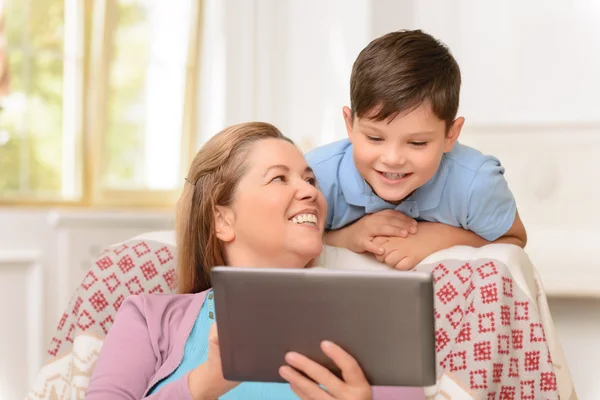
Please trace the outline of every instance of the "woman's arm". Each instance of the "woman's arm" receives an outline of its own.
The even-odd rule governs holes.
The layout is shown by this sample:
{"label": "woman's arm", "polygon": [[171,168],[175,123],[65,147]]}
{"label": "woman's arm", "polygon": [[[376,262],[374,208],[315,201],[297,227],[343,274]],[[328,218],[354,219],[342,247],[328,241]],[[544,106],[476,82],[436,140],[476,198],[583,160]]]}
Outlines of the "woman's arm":
{"label": "woman's arm", "polygon": [[[94,369],[86,395],[86,400],[107,399],[138,400],[142,399],[153,375],[156,371],[159,354],[158,350],[151,342],[145,315],[144,299],[139,296],[130,296],[121,305],[114,324],[107,335],[102,347],[99,357]],[[178,399],[193,400],[188,387],[188,373],[179,379],[164,386],[156,393],[146,398],[155,400]]]}

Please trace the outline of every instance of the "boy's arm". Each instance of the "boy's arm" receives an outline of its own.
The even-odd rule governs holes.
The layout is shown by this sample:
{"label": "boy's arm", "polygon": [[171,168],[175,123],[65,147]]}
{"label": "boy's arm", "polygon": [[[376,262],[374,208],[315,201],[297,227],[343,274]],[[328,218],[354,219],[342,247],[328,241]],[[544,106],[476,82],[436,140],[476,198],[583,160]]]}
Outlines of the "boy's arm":
{"label": "boy's arm", "polygon": [[376,213],[364,216],[350,225],[340,229],[327,231],[324,237],[325,244],[336,247],[346,248],[357,253],[369,252],[375,254],[383,254],[383,249],[374,244],[373,239],[378,236],[395,237],[403,238],[409,235],[417,233],[417,222],[413,219],[398,211],[394,210],[383,210]]}
{"label": "boy's arm", "polygon": [[505,243],[514,244],[521,247],[525,246],[527,239],[525,228],[517,212],[512,226],[506,234],[494,241],[489,241],[472,232],[462,228],[434,222],[420,222],[417,233],[406,238],[390,237],[378,237],[373,240],[376,245],[384,248],[384,254],[378,255],[377,259],[395,268],[405,270],[411,269],[428,256],[438,251],[458,245],[464,245],[474,247],[480,247],[493,243]]}

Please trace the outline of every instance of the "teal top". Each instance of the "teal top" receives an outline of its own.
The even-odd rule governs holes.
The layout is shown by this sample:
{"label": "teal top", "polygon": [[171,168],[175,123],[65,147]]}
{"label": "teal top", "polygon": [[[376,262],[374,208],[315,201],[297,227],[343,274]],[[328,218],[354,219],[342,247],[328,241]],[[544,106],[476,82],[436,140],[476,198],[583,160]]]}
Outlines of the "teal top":
{"label": "teal top", "polygon": [[[214,296],[212,290],[207,295],[206,299],[203,304],[190,334],[185,345],[183,359],[177,368],[167,377],[161,381],[153,388],[151,392],[157,392],[163,386],[170,382],[177,380],[200,364],[206,361],[208,354],[208,339],[210,326],[214,323],[215,318],[214,303]],[[289,384],[276,383],[248,382],[244,382],[219,398],[225,400],[282,400],[293,399],[297,400],[298,398],[290,388]]]}

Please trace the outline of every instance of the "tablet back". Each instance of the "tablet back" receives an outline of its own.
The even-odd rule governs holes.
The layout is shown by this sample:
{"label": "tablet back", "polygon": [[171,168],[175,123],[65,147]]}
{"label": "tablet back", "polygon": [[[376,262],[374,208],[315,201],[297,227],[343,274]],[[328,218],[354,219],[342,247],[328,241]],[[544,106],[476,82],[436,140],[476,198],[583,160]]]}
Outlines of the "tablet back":
{"label": "tablet back", "polygon": [[432,274],[410,271],[353,271],[318,269],[271,269],[216,267],[211,272],[224,377],[229,380],[242,381],[283,382],[278,373],[279,367],[285,364],[284,353],[292,350],[303,354],[327,367],[339,376],[339,370],[322,352],[319,345],[322,340],[330,340],[338,344],[357,359],[371,385],[400,386],[428,386],[435,383],[434,314]]}

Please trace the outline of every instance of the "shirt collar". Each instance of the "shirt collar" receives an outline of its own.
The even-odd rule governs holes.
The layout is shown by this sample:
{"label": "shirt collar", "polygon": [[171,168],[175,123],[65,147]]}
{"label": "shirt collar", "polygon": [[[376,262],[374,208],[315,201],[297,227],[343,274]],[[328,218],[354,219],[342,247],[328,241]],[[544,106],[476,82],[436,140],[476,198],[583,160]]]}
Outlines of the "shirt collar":
{"label": "shirt collar", "polygon": [[338,177],[343,195],[345,200],[348,204],[365,208],[368,203],[370,195],[374,195],[372,191],[358,171],[354,162],[353,155],[353,145],[350,145],[345,149],[338,172]]}
{"label": "shirt collar", "polygon": [[385,209],[395,209],[410,214],[414,218],[418,217],[419,210],[427,210],[439,207],[449,172],[446,154],[443,155],[440,164],[436,173],[429,181],[419,188],[399,205],[395,205],[386,202],[377,196],[359,173],[355,165],[353,157],[353,145],[349,145],[345,150],[338,173],[338,177],[343,195],[345,200],[348,204],[366,208],[368,213],[376,212]]}

